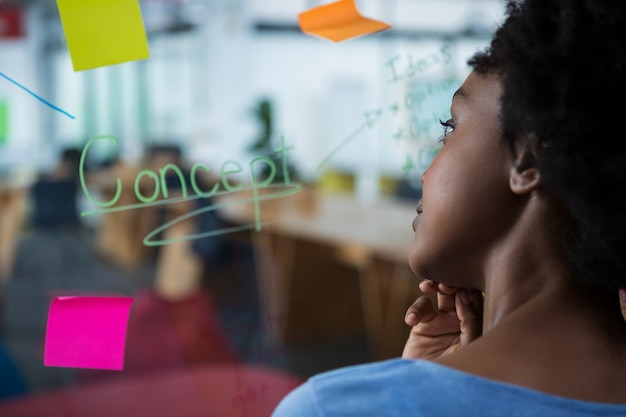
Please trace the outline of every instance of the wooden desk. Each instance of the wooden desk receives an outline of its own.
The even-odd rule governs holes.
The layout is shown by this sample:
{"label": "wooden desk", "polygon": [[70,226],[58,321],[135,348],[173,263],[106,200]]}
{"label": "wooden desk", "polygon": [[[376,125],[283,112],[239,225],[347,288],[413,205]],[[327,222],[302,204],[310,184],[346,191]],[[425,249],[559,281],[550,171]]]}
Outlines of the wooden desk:
{"label": "wooden desk", "polygon": [[[389,199],[370,204],[362,203],[350,195],[320,194],[308,188],[293,196],[261,202],[260,215],[263,222],[273,222],[263,226],[261,232],[253,234],[257,250],[270,256],[259,256],[260,284],[265,299],[264,304],[271,314],[287,317],[287,333],[292,322],[294,327],[306,324],[308,314],[323,315],[329,327],[335,326],[338,334],[347,311],[331,311],[333,292],[345,290],[346,283],[334,276],[329,284],[326,269],[312,277],[307,277],[307,273],[330,261],[340,264],[332,272],[341,271],[341,265],[355,271],[360,300],[345,296],[341,303],[361,303],[361,321],[377,359],[399,356],[409,331],[403,320],[406,309],[420,293],[417,285],[418,281],[408,267],[408,254],[413,238],[411,223],[415,215],[415,203]],[[252,203],[222,207],[221,213],[224,218],[235,224],[254,223],[254,212]],[[298,295],[295,286],[306,280],[317,282],[308,286],[308,294]],[[231,201],[242,197],[235,194],[221,197],[222,201]],[[308,313],[301,305],[315,303],[317,308],[310,307]],[[277,335],[289,341],[289,334]],[[300,309],[300,315],[293,309]],[[350,271],[346,270],[346,280]],[[301,262],[309,263],[302,267]],[[330,286],[320,289],[325,284]]]}
{"label": "wooden desk", "polygon": [[0,183],[0,284],[7,280],[11,273],[18,239],[25,221],[28,193],[28,189],[24,187],[14,187],[6,185]]}

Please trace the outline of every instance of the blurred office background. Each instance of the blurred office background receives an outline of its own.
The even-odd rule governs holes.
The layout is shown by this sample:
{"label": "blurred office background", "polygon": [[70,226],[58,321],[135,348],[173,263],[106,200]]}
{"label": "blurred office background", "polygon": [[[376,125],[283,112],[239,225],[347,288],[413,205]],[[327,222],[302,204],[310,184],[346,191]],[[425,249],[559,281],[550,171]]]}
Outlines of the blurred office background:
{"label": "blurred office background", "polygon": [[[57,112],[5,78],[0,78],[0,354],[3,396],[10,399],[149,373],[233,364],[279,371],[294,381],[341,366],[399,356],[408,330],[402,322],[405,309],[418,294],[417,280],[406,267],[414,208],[421,193],[419,178],[438,150],[441,131],[438,119],[446,120],[452,95],[469,71],[465,61],[475,51],[485,47],[504,11],[500,0],[356,0],[362,15],[391,24],[390,30],[337,43],[301,33],[297,18],[299,12],[330,2],[315,0],[140,0],[150,51],[149,59],[74,73],[55,0],[3,0],[0,4],[0,72],[76,118]],[[229,198],[229,192],[201,201],[86,216],[79,214],[98,207],[83,193],[78,175],[78,158],[87,141],[100,135],[119,139],[98,141],[90,150],[85,179],[95,200],[110,201],[119,177],[123,190],[119,204],[137,204],[133,183],[143,168],[157,170],[170,162],[182,168],[186,183],[168,179],[169,191],[189,185],[190,167],[199,162],[213,169],[205,184],[220,184],[219,171],[225,161],[238,161],[244,169],[230,178],[246,184],[250,160],[286,144],[291,180],[304,186],[300,193],[261,202],[262,216],[274,223],[261,228],[156,246],[146,246],[142,239],[158,226],[187,212]],[[128,333],[125,371],[117,373],[44,367],[42,358],[47,310],[54,295],[115,294],[135,296]],[[162,240],[253,223],[251,208],[233,206],[210,211],[161,231]],[[139,186],[150,196],[150,183]]]}

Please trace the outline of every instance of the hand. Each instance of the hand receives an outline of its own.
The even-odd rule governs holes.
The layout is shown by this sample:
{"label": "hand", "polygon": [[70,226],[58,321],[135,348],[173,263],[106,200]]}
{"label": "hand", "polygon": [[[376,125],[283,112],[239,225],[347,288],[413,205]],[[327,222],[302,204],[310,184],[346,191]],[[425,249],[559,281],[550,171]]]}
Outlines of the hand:
{"label": "hand", "polygon": [[409,337],[403,351],[402,357],[405,358],[433,360],[455,351],[481,336],[482,329],[483,296],[480,290],[456,288],[428,280],[423,280],[419,285],[421,291],[425,294],[437,293],[437,308],[434,304],[432,298],[427,295],[420,296],[408,309],[405,318],[405,322],[412,327]]}

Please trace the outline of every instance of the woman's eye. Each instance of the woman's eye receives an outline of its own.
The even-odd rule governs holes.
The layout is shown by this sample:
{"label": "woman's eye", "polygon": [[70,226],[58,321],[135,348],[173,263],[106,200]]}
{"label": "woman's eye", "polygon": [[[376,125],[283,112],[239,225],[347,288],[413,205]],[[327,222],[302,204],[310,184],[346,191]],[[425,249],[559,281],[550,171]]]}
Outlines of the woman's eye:
{"label": "woman's eye", "polygon": [[443,135],[439,138],[439,142],[445,143],[447,136],[453,132],[455,127],[454,128],[454,123],[452,119],[449,119],[445,122],[440,119],[439,118],[439,123],[440,123],[443,129]]}

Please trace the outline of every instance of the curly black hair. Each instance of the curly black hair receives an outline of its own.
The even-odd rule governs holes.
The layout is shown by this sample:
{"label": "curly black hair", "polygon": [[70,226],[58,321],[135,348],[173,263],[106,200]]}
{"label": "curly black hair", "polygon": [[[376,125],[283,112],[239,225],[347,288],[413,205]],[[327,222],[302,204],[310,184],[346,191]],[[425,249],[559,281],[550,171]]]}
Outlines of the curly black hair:
{"label": "curly black hair", "polygon": [[569,213],[574,226],[566,243],[569,255],[584,285],[607,290],[626,288],[626,141],[618,123],[624,115],[619,100],[626,97],[626,55],[624,39],[626,28],[624,0],[528,0],[507,2],[505,21],[496,31],[489,47],[470,58],[468,63],[475,72],[499,74],[503,84],[502,115],[503,139],[514,153],[516,141],[535,136],[541,143],[537,162],[545,188],[561,199]]}

